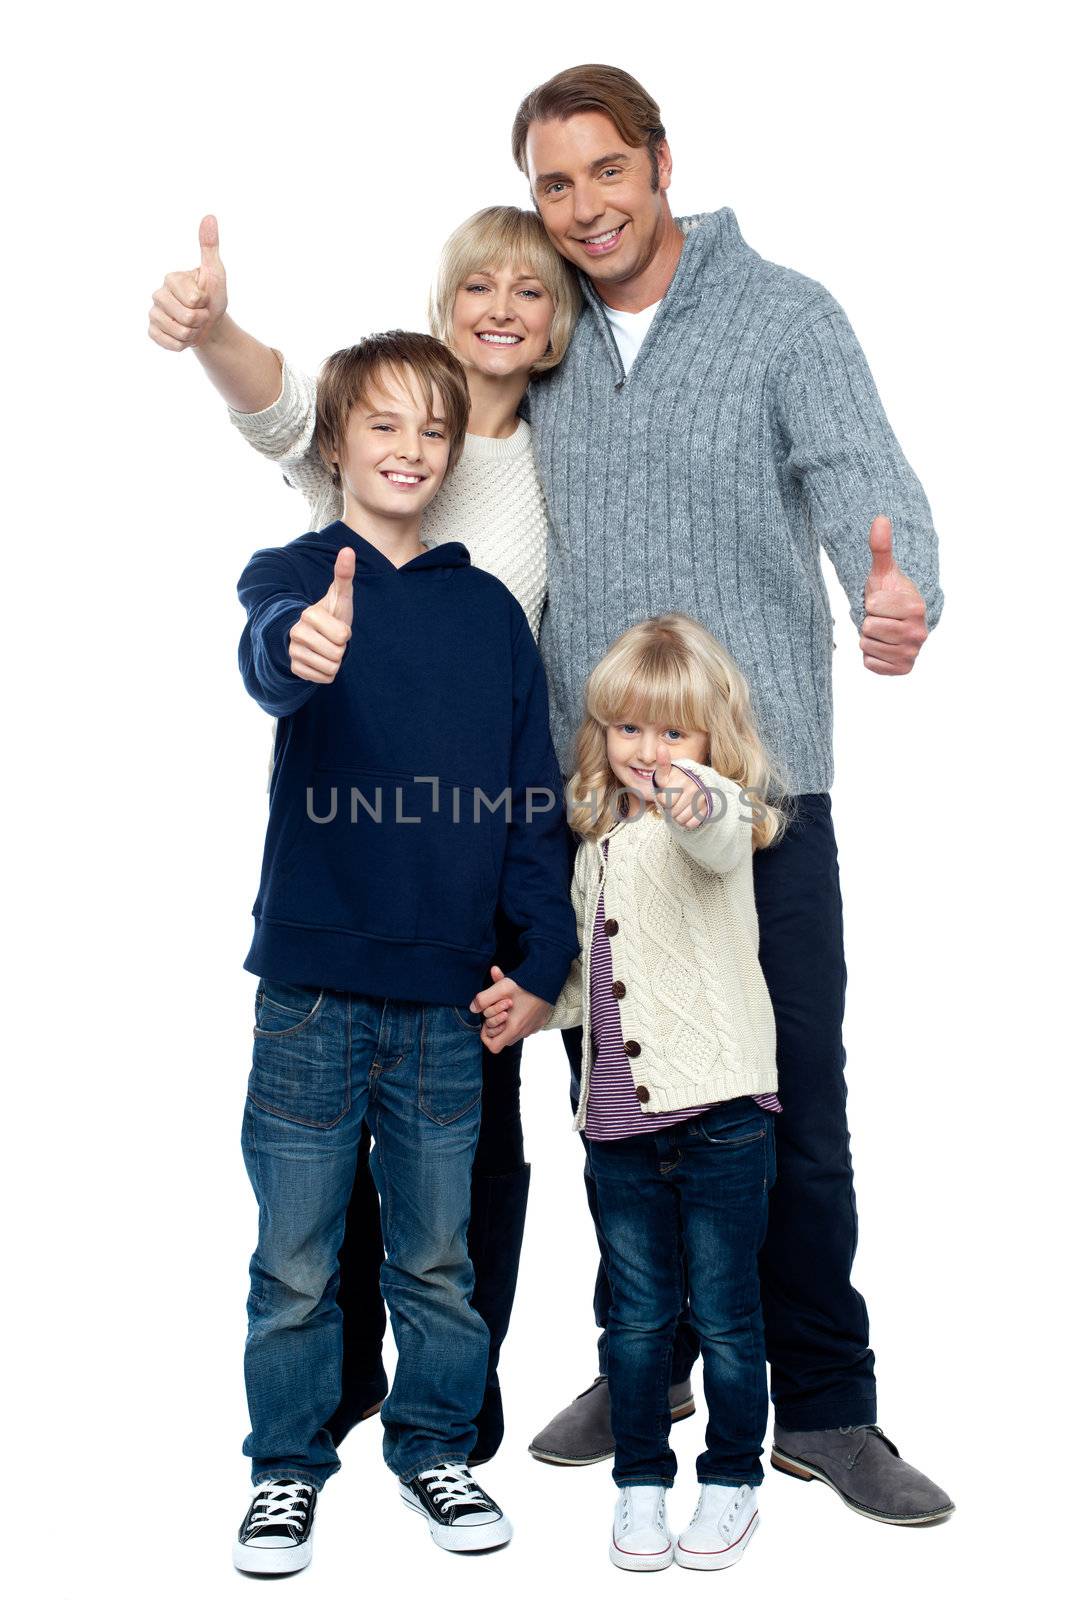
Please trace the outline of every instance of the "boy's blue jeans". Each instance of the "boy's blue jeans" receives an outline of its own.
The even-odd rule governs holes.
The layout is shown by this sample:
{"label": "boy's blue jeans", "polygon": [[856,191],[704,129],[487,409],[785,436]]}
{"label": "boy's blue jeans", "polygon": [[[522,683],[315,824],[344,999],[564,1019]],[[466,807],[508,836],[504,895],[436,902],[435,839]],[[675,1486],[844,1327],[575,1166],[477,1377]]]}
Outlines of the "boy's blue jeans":
{"label": "boy's blue jeans", "polygon": [[379,1193],[385,1254],[380,1280],[398,1349],[395,1379],[382,1411],[385,1461],[404,1482],[439,1461],[464,1461],[476,1438],[473,1422],[483,1398],[489,1343],[486,1326],[468,1302],[474,1281],[466,1245],[471,1171],[480,1118],[482,1055],[479,1020],[458,1008],[301,988],[263,979],[257,992],[254,1049],[242,1134],[244,1160],[259,1206],[259,1240],[251,1261],[245,1375],[252,1430],[243,1447],[252,1460],[252,1481],[291,1475],[320,1487],[340,1465],[327,1425],[341,1399],[342,1317],[336,1303],[338,1260],[364,1120],[375,1140],[369,1163]]}
{"label": "boy's blue jeans", "polygon": [[768,1401],[758,1265],[775,1171],[773,1117],[744,1096],[665,1130],[613,1141],[588,1141],[588,1157],[595,1185],[612,1295],[608,1325],[608,1371],[615,1450],[614,1481],[619,1485],[673,1485],[677,1462],[669,1444],[669,1391],[676,1326],[688,1296],[690,1320],[701,1346],[709,1417],[705,1448],[696,1462],[700,1484],[759,1484],[762,1480],[761,1451],[767,1423]]}

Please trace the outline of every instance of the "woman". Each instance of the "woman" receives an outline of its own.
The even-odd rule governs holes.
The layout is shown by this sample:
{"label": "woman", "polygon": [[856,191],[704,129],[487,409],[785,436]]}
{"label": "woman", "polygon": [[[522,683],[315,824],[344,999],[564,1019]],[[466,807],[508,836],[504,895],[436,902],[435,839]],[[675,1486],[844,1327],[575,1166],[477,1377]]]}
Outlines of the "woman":
{"label": "woman", "polygon": [[[456,229],[444,246],[430,306],[430,328],[462,361],[470,393],[470,420],[461,460],[426,512],[422,537],[428,545],[456,539],[467,546],[472,561],[505,582],[523,607],[534,635],[538,635],[546,592],[547,511],[533,461],[530,428],[517,412],[530,379],[558,364],[564,356],[581,304],[576,277],[553,249],[535,213],[494,206],[476,213]],[[168,274],[153,298],[148,334],[171,352],[193,348],[208,377],[229,405],[232,422],[260,453],[278,462],[288,483],[303,492],[315,530],[341,517],[343,500],[339,479],[323,462],[314,443],[315,383],[231,320],[215,219],[207,216],[200,227],[201,262],[198,270]],[[473,1303],[490,1330],[489,1370],[473,1464],[495,1455],[504,1429],[497,1365],[513,1302],[527,1204],[529,1172],[524,1156],[519,1097],[521,1042],[494,1055],[485,1049],[481,1130],[474,1167],[468,1240],[477,1280]],[[382,1253],[377,1199],[366,1163],[369,1141],[365,1133],[340,1259],[339,1304],[344,1314],[343,1399],[329,1427],[336,1444],[356,1422],[378,1410],[388,1387],[380,1354],[385,1322],[378,1281]],[[513,935],[500,917],[496,960],[505,972],[515,961]]]}

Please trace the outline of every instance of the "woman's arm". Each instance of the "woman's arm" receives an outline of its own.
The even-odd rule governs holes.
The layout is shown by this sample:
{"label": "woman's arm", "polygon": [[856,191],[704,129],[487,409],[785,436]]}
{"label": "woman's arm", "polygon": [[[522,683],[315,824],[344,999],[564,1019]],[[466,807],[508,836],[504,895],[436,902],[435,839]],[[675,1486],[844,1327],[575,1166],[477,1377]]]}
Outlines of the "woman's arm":
{"label": "woman's arm", "polygon": [[219,254],[217,221],[209,215],[200,223],[200,267],[169,274],[154,295],[148,335],[163,348],[176,353],[191,348],[209,379],[227,403],[231,420],[245,439],[261,454],[280,465],[287,483],[301,492],[311,508],[312,527],[322,528],[342,515],[343,494],[333,482],[315,447],[316,395],[315,383],[285,361],[282,355],[243,330],[229,317],[226,273]]}
{"label": "woman's arm", "polygon": [[176,353],[192,348],[210,380],[232,409],[248,412],[262,411],[278,398],[281,387],[281,360],[274,351],[245,332],[229,317],[226,272],[220,257],[217,220],[212,216],[203,217],[199,228],[200,262],[197,268],[167,274],[162,285],[155,291],[149,319],[149,337],[163,348]]}

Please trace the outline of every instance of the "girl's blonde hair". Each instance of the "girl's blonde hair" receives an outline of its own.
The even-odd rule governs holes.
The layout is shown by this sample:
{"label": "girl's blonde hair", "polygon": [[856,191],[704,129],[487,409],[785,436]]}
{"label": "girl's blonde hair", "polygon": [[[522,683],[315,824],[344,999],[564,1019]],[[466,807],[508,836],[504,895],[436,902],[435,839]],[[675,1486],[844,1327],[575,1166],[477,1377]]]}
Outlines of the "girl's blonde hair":
{"label": "girl's blonde hair", "polygon": [[[628,799],[607,758],[607,727],[625,721],[668,725],[692,733],[706,733],[710,744],[707,764],[751,793],[753,849],[764,848],[783,833],[787,818],[785,778],[756,731],[747,682],[732,656],[706,628],[686,614],[669,612],[636,625],[620,636],[590,674],[585,691],[586,714],[574,743],[575,767],[568,788],[570,824],[584,838],[600,838],[626,811]],[[766,798],[771,791],[778,796],[775,804]]]}
{"label": "girl's blonde hair", "polygon": [[434,336],[453,349],[453,311],[458,290],[471,274],[509,266],[522,266],[534,273],[554,302],[554,314],[546,353],[530,368],[533,374],[547,371],[561,362],[567,350],[582,303],[575,272],[556,252],[537,213],[514,207],[494,205],[475,213],[456,228],[444,245],[429,308],[430,327]]}

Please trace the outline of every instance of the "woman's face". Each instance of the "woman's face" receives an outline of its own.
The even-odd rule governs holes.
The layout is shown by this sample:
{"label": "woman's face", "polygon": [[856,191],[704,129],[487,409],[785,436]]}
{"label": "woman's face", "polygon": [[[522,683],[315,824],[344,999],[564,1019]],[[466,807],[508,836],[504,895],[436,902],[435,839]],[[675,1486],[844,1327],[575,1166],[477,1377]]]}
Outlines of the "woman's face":
{"label": "woman's face", "polygon": [[519,263],[471,273],[458,288],[453,311],[453,350],[462,363],[489,377],[508,377],[518,373],[527,375],[534,364],[546,353],[555,308],[553,300],[529,266]]}

